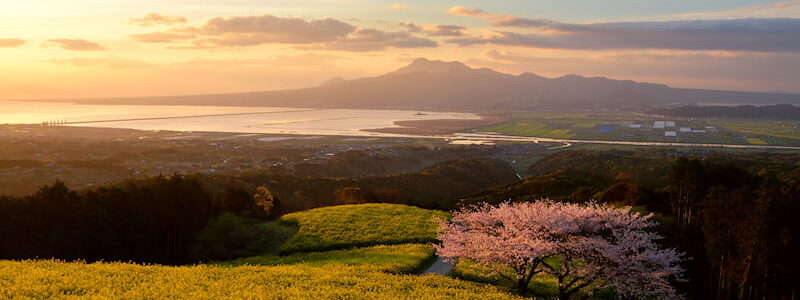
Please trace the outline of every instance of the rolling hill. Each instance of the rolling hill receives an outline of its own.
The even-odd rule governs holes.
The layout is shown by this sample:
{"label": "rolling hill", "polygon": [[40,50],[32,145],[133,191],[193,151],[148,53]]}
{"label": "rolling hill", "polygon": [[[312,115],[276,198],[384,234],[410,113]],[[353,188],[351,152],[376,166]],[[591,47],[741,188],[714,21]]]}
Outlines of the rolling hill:
{"label": "rolling hill", "polygon": [[142,104],[253,106],[384,109],[477,110],[520,110],[543,107],[552,107],[618,109],[635,109],[659,107],[668,104],[716,103],[768,104],[789,103],[800,103],[800,95],[792,94],[686,89],[671,88],[665,85],[597,77],[589,78],[577,75],[571,75],[555,78],[546,78],[530,73],[515,75],[501,73],[487,68],[475,69],[459,62],[432,61],[419,57],[407,66],[381,76],[349,80],[335,78],[315,87],[289,90],[205,95],[138,98],[90,99],[70,99],[65,101],[86,103]]}

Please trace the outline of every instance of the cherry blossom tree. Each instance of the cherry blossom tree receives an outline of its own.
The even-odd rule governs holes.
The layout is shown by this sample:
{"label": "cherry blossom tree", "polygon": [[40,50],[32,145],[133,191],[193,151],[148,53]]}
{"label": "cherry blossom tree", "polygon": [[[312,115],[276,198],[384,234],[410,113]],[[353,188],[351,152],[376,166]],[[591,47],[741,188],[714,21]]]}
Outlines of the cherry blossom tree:
{"label": "cherry blossom tree", "polygon": [[[611,288],[621,297],[635,297],[665,299],[679,298],[671,284],[671,280],[682,280],[683,269],[678,265],[684,255],[672,249],[661,249],[655,241],[661,238],[649,230],[657,224],[652,219],[652,215],[643,215],[632,211],[630,207],[618,208],[598,203],[578,204],[541,200],[535,202],[505,203],[495,206],[486,204],[467,208],[454,212],[451,222],[443,222],[440,227],[439,243],[436,247],[437,254],[451,261],[466,259],[491,270],[496,274],[515,283],[518,293],[527,294],[530,281],[536,274],[549,274],[558,281],[558,299],[569,299],[578,294],[588,297],[599,290]],[[514,271],[515,276],[507,275],[509,269]]]}

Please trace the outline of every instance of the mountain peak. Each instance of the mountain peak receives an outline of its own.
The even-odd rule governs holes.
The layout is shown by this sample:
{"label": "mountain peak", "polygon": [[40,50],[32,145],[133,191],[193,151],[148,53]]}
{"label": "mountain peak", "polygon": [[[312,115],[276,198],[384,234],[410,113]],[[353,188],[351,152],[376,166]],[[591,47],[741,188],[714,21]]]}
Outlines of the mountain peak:
{"label": "mountain peak", "polygon": [[448,62],[436,60],[431,60],[424,58],[416,58],[408,65],[392,73],[396,75],[423,72],[434,74],[442,74],[468,71],[473,69],[464,64],[456,61]]}

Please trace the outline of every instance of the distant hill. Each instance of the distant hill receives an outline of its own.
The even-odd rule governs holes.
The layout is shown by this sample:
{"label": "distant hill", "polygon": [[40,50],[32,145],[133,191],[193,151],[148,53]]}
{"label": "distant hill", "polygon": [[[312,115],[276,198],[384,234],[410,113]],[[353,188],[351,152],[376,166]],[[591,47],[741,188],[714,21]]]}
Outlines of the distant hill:
{"label": "distant hill", "polygon": [[786,104],[780,105],[754,106],[753,105],[733,106],[687,106],[655,110],[653,113],[666,116],[685,117],[718,118],[744,118],[769,119],[800,120],[800,107]]}
{"label": "distant hill", "polygon": [[260,92],[166,97],[67,100],[85,103],[203,105],[303,107],[328,108],[405,109],[456,110],[511,110],[549,107],[625,109],[655,108],[670,103],[731,103],[754,104],[800,103],[800,95],[789,94],[723,91],[670,88],[665,85],[597,77],[589,78],[577,75],[571,75],[555,78],[546,78],[530,73],[515,75],[501,73],[487,68],[475,69],[458,62],[432,61],[420,57],[407,66],[381,76],[349,80],[338,78],[326,82],[319,86],[300,89]]}

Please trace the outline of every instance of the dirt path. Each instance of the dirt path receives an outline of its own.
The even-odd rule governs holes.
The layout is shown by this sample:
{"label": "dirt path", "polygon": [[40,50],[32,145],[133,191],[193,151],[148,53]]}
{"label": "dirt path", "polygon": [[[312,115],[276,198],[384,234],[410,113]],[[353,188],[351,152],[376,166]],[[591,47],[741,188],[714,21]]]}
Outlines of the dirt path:
{"label": "dirt path", "polygon": [[426,270],[421,274],[436,274],[444,276],[447,276],[450,271],[456,266],[452,263],[445,262],[442,257],[438,257],[436,261]]}

